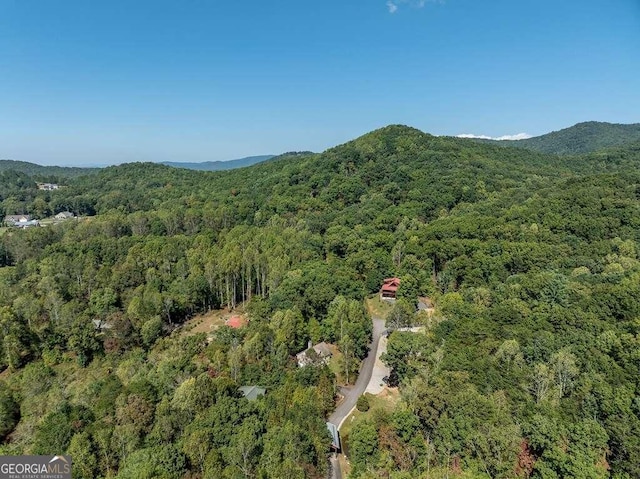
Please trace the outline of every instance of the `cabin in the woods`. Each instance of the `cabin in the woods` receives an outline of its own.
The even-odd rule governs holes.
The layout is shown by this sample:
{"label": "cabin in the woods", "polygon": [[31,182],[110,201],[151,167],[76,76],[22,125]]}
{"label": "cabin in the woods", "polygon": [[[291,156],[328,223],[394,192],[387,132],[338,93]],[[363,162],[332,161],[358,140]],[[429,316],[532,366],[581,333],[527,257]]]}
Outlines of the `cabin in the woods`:
{"label": "cabin in the woods", "polygon": [[303,367],[308,365],[321,364],[326,364],[332,356],[332,352],[331,349],[327,343],[323,342],[312,346],[311,341],[309,341],[308,348],[296,355],[297,362],[299,367]]}
{"label": "cabin in the woods", "polygon": [[385,279],[381,288],[380,293],[380,298],[383,300],[391,301],[395,300],[398,288],[400,284],[400,279],[396,277],[392,277],[394,278],[389,278]]}

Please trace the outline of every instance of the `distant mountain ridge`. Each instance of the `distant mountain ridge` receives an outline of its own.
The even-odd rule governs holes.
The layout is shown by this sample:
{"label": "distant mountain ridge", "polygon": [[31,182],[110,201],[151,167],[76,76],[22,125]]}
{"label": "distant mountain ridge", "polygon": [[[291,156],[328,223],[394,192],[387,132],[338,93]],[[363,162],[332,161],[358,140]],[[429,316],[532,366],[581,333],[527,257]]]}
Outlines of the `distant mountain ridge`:
{"label": "distant mountain ridge", "polygon": [[28,162],[4,159],[6,160],[0,160],[0,171],[8,171],[12,170],[18,172],[24,173],[30,176],[34,176],[44,178],[50,177],[69,178],[95,173],[99,171],[99,168],[62,167],[60,166],[44,166]]}
{"label": "distant mountain ridge", "polygon": [[[44,181],[54,181],[59,178],[69,178],[91,174],[94,174],[107,167],[100,166],[92,167],[79,167],[45,166],[34,163],[6,159],[0,161],[0,172],[9,171],[16,171]],[[217,171],[230,170],[245,167],[264,162],[281,159],[312,154],[312,152],[306,151],[292,151],[276,155],[260,155],[225,161],[193,162],[162,162],[156,163],[161,165],[176,168],[201,171]]]}
{"label": "distant mountain ridge", "polygon": [[640,142],[640,123],[632,124],[616,124],[604,122],[589,121],[580,123],[568,128],[552,132],[536,137],[520,140],[490,140],[486,142],[507,146],[524,148],[544,153],[563,155],[582,154],[589,153],[608,148],[628,145],[633,143]]}
{"label": "distant mountain ridge", "polygon": [[164,165],[179,168],[203,171],[216,171],[227,170],[249,166],[269,160],[277,155],[259,155],[257,156],[251,156],[233,160],[223,161],[190,162],[160,162]]}
{"label": "distant mountain ridge", "polygon": [[[576,155],[593,153],[602,150],[628,146],[636,143],[640,145],[640,123],[630,124],[621,124],[591,121],[576,124],[570,127],[535,137],[519,140],[494,140],[475,138],[470,141],[481,143],[525,149],[542,153],[561,155]],[[0,172],[12,170],[36,177],[41,181],[53,181],[57,178],[70,178],[95,173],[101,170],[101,167],[75,167],[45,166],[22,161],[8,160],[0,160]],[[157,163],[169,167],[201,171],[221,171],[234,169],[296,156],[306,156],[314,153],[308,151],[292,152],[276,155],[259,155],[224,161],[188,162],[176,162],[168,161]]]}

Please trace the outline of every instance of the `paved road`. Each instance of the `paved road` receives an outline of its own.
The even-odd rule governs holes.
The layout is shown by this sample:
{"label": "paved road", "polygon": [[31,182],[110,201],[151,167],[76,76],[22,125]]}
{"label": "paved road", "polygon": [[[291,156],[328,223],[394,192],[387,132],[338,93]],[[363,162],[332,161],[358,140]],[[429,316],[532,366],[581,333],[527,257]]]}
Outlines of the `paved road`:
{"label": "paved road", "polygon": [[387,348],[387,337],[383,335],[379,340],[377,350],[375,363],[372,372],[371,378],[365,392],[374,395],[376,395],[383,391],[385,386],[384,383],[383,378],[390,375],[391,369],[384,364],[380,358],[382,354],[386,352]]}
{"label": "paved road", "polygon": [[345,395],[345,399],[331,415],[328,421],[340,427],[342,423],[349,415],[355,406],[358,398],[365,392],[371,378],[373,369],[377,358],[377,350],[380,338],[384,330],[384,320],[380,318],[373,318],[373,336],[368,355],[363,362],[356,382],[354,386],[349,388],[342,388],[342,391]]}
{"label": "paved road", "polygon": [[[355,407],[358,398],[364,393],[368,386],[377,360],[379,361],[378,348],[379,343],[384,331],[384,320],[380,318],[372,318],[373,325],[372,338],[368,355],[363,362],[360,368],[358,378],[354,386],[346,388],[341,388],[341,392],[344,396],[344,400],[332,414],[328,419],[328,421],[338,426],[338,430],[344,421],[350,414]],[[342,474],[337,454],[332,454],[330,461],[331,468],[330,475],[331,479],[342,479]]]}
{"label": "paved road", "polygon": [[337,454],[333,453],[330,458],[331,472],[330,478],[333,479],[342,479],[342,475],[340,465]]}

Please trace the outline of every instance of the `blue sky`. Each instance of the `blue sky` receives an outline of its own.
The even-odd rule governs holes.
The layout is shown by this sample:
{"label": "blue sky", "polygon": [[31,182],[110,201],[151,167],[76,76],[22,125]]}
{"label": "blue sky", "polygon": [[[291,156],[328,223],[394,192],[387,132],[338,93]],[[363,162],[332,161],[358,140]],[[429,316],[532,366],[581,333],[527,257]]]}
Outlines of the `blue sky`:
{"label": "blue sky", "polygon": [[108,164],[132,161],[208,161],[295,150],[320,151],[387,124],[403,123],[434,134],[477,134],[500,136],[524,132],[536,135],[588,120],[640,123],[640,0],[425,0],[274,0],[270,1],[186,0],[0,0],[0,158],[64,165]]}

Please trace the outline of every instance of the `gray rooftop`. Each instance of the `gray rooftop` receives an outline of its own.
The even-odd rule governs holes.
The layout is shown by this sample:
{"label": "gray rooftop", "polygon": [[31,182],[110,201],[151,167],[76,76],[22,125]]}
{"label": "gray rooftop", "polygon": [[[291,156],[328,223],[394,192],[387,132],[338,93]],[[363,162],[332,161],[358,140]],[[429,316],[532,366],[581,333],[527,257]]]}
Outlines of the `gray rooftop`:
{"label": "gray rooftop", "polygon": [[331,447],[339,451],[341,450],[340,438],[338,429],[336,425],[332,423],[328,422],[326,424],[332,438],[332,442]]}
{"label": "gray rooftop", "polygon": [[260,396],[265,395],[267,389],[257,386],[243,386],[238,389],[242,392],[244,397],[245,397],[250,401],[256,400]]}
{"label": "gray rooftop", "polygon": [[320,357],[327,357],[332,355],[331,349],[329,347],[326,342],[322,342],[312,347]]}

